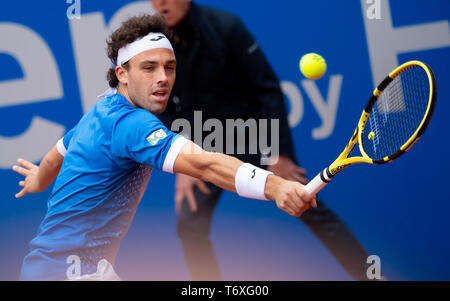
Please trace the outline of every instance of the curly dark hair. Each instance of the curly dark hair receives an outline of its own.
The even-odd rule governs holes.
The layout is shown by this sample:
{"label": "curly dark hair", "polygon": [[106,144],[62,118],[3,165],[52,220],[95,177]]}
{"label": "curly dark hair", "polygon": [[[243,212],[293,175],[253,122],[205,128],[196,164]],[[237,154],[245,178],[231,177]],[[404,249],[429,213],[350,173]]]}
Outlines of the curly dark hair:
{"label": "curly dark hair", "polygon": [[[156,14],[154,15],[144,15],[131,18],[122,23],[121,27],[113,32],[107,41],[107,54],[113,65],[107,72],[107,79],[110,87],[117,87],[119,82],[115,73],[115,66],[117,59],[119,49],[130,43],[131,43],[151,32],[160,32],[170,39],[172,34],[163,17]],[[122,65],[128,70],[129,66],[128,61]]]}

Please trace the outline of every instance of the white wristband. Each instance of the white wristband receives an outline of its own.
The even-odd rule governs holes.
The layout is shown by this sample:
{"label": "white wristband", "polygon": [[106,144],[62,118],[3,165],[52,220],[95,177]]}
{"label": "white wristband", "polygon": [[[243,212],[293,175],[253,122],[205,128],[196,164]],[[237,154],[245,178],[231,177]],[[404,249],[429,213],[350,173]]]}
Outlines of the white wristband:
{"label": "white wristband", "polygon": [[248,163],[243,163],[239,168],[235,176],[235,185],[238,195],[244,197],[263,200],[268,200],[265,196],[265,187],[266,181],[268,176],[273,173],[257,167],[252,165]]}

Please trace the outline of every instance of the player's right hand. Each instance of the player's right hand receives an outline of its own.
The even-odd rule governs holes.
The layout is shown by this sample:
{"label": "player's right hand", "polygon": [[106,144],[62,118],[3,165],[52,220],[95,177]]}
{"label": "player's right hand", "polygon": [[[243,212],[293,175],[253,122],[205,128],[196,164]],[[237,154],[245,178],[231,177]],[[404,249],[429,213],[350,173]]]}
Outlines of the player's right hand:
{"label": "player's right hand", "polygon": [[275,197],[276,204],[280,209],[285,211],[289,214],[297,217],[302,215],[310,206],[317,207],[316,198],[317,197],[309,195],[305,190],[304,187],[301,183],[290,181],[283,180],[278,187]]}
{"label": "player's right hand", "polygon": [[45,189],[39,185],[38,178],[37,174],[38,174],[39,167],[31,162],[23,159],[18,159],[17,162],[24,167],[15,165],[11,168],[16,172],[26,177],[25,179],[19,182],[19,185],[23,187],[23,189],[15,195],[16,198],[20,198],[28,193],[35,193],[40,192]]}
{"label": "player's right hand", "polygon": [[178,215],[181,209],[182,203],[186,198],[190,208],[190,210],[194,212],[197,211],[197,203],[194,194],[194,187],[197,186],[200,191],[205,194],[209,194],[210,190],[205,183],[199,179],[186,175],[178,173],[176,177],[175,192],[175,210]]}

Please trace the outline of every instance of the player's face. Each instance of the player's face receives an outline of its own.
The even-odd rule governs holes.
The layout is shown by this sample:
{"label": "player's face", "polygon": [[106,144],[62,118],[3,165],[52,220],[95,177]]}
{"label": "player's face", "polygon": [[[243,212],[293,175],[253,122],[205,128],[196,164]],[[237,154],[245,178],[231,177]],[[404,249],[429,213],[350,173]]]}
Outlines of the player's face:
{"label": "player's face", "polygon": [[128,95],[135,106],[142,108],[154,114],[162,113],[165,109],[173,86],[175,81],[176,73],[176,62],[174,52],[169,49],[161,48],[146,51],[134,57],[129,61],[130,65],[127,75],[127,85]]}
{"label": "player's face", "polygon": [[190,6],[191,0],[151,0],[154,8],[159,14],[163,16],[167,23],[169,27],[175,26],[182,20],[189,10]]}

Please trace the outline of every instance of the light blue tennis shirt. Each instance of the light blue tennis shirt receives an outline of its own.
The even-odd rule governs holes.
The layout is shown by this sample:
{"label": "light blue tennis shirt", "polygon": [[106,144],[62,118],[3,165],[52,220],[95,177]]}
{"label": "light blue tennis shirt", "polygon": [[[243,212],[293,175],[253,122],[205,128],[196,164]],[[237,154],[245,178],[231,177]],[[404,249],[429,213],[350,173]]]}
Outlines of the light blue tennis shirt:
{"label": "light blue tennis shirt", "polygon": [[30,242],[30,252],[24,257],[20,280],[65,280],[67,271],[72,262],[73,254],[80,259],[81,275],[96,273],[99,260],[104,259],[113,264],[119,248],[120,241],[128,230],[148,183],[153,167],[173,173],[173,165],[183,145],[188,141],[181,136],[171,132],[152,114],[146,110],[133,107],[121,94],[115,94],[96,103],[91,110],[84,115],[77,125],[64,136],[57,144],[58,151],[65,156],[61,169],[48,202],[48,210],[39,228],[37,236]]}

